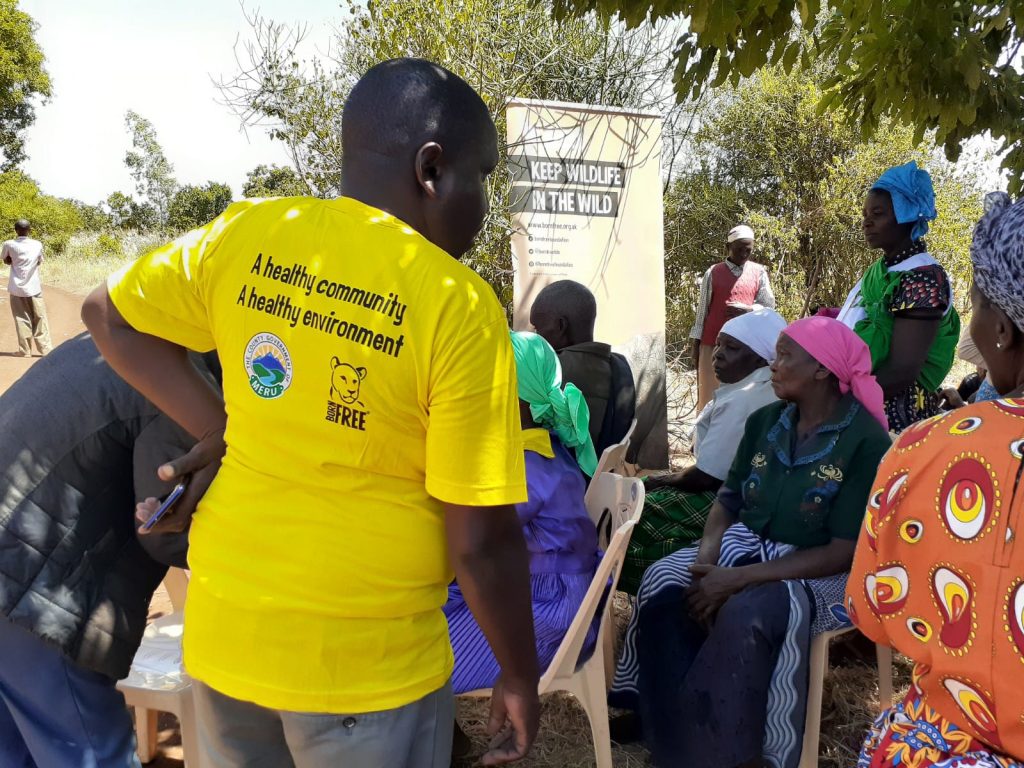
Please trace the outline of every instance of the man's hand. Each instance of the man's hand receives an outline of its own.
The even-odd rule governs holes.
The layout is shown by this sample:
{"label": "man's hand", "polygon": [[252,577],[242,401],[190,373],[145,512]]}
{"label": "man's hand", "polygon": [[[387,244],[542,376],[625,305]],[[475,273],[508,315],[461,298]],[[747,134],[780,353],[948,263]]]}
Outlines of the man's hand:
{"label": "man's hand", "polygon": [[493,738],[483,765],[499,765],[520,759],[527,753],[536,735],[539,713],[537,690],[539,675],[530,591],[529,564],[520,520],[513,505],[479,508],[445,503],[445,520],[449,558],[464,597],[488,642],[502,672],[493,690],[489,731]]}
{"label": "man's hand", "polygon": [[179,533],[188,529],[195,510],[217,473],[226,449],[223,429],[219,429],[200,440],[187,454],[159,467],[158,474],[161,480],[168,482],[179,482],[188,477],[188,486],[180,499],[169,512],[148,531],[142,531],[141,526],[158,510],[160,502],[153,497],[137,504],[136,515],[140,536],[152,533]]}
{"label": "man's hand", "polygon": [[527,754],[535,738],[539,725],[540,707],[536,680],[515,681],[501,677],[493,688],[490,717],[487,732],[491,739],[488,752],[481,758],[484,766],[501,765],[519,760]]}
{"label": "man's hand", "polygon": [[692,615],[701,622],[709,624],[727,599],[747,586],[747,581],[742,568],[722,567],[711,565],[695,564],[689,567],[694,579],[688,592],[688,603]]}

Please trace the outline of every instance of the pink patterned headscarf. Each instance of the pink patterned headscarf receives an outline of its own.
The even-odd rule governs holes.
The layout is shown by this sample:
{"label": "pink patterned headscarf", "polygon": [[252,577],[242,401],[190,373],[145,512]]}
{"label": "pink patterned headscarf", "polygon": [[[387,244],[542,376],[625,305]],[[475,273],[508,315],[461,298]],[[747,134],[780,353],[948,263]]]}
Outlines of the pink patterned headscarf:
{"label": "pink patterned headscarf", "polygon": [[885,414],[883,393],[871,371],[871,357],[867,345],[856,333],[839,321],[825,317],[815,316],[798,320],[787,327],[783,332],[838,378],[842,394],[851,391],[855,399],[888,431],[888,422]]}

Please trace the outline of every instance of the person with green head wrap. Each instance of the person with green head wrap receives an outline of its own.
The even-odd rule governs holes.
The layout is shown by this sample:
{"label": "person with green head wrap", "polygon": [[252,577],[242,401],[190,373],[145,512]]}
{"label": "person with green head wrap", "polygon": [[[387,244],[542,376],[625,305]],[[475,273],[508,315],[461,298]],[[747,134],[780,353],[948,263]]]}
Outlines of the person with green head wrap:
{"label": "person with green head wrap", "polygon": [[511,336],[517,368],[519,399],[528,405],[532,418],[536,425],[554,433],[565,447],[574,449],[579,466],[588,477],[592,477],[597,467],[597,457],[589,430],[590,413],[582,392],[574,384],[566,383],[563,388],[561,367],[555,350],[539,335],[529,332],[513,332]]}
{"label": "person with green head wrap", "polygon": [[944,269],[928,252],[924,237],[936,216],[935,201],[930,175],[913,162],[887,169],[868,192],[863,209],[863,232],[868,247],[882,250],[882,256],[872,264],[851,291],[837,317],[865,341],[871,353],[873,373],[884,392],[886,414],[891,430],[898,433],[913,423],[939,413],[942,401],[939,390],[952,365],[960,333],[960,319],[953,305],[952,287]]}
{"label": "person with green head wrap", "polygon": [[[596,529],[584,505],[586,479],[581,471],[592,473],[597,467],[588,427],[588,409],[580,391],[571,384],[561,387],[561,371],[556,353],[542,337],[532,333],[512,333],[522,420],[528,500],[516,506],[529,555],[533,613],[540,670],[547,668],[570,626],[589,587],[600,558]],[[444,609],[455,657],[452,685],[456,694],[493,686],[500,670],[489,646],[465,602],[458,584],[449,586],[449,599]],[[584,652],[596,642],[596,627],[591,627]],[[575,456],[566,446],[575,448]]]}

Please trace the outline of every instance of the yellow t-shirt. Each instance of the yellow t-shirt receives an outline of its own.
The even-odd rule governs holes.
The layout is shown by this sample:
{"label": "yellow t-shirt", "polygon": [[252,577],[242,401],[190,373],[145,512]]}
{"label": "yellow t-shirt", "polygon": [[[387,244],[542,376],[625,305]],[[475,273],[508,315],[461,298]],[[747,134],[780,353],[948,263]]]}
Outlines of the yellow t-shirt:
{"label": "yellow t-shirt", "polygon": [[452,575],[446,558],[442,502],[478,506],[518,503],[527,499],[514,364],[505,316],[488,284],[399,220],[351,199],[282,198],[235,203],[209,225],[149,254],[109,279],[111,301],[134,328],[196,350],[217,349],[223,367],[228,449],[219,473],[198,509],[191,528],[189,561],[193,572],[186,606],[184,656],[190,674],[229,696],[282,710],[341,713],[377,711],[405,705],[443,687],[452,670],[452,656],[442,607]]}

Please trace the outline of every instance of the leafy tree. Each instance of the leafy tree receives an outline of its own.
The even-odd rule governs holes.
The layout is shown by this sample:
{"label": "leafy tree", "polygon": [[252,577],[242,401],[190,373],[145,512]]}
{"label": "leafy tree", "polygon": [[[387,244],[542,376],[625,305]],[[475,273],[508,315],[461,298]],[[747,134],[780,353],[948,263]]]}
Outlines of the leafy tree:
{"label": "leafy tree", "polygon": [[961,308],[965,307],[969,274],[968,248],[972,229],[981,214],[982,182],[973,168],[956,168],[943,159],[932,142],[917,143],[910,128],[883,121],[872,141],[864,142],[840,112],[819,113],[816,106],[821,97],[821,73],[799,72],[787,74],[779,67],[765,69],[736,88],[725,89],[705,110],[703,124],[690,149],[693,162],[674,180],[666,196],[666,264],[671,343],[684,341],[692,321],[698,282],[705,269],[724,256],[724,233],[738,222],[750,223],[758,234],[756,259],[769,266],[780,310],[792,320],[817,305],[837,306],[877,253],[866,249],[861,232],[861,211],[866,190],[886,168],[913,159],[930,170],[936,190],[938,216],[927,239],[930,251],[951,272]]}
{"label": "leafy tree", "polygon": [[4,159],[0,170],[9,171],[25,159],[24,144],[25,132],[35,119],[35,102],[40,97],[44,99],[51,95],[51,82],[44,67],[45,57],[34,37],[37,26],[30,16],[17,8],[17,0],[0,0],[0,151]]}
{"label": "leafy tree", "polygon": [[105,206],[113,226],[123,229],[128,229],[143,232],[153,230],[158,224],[158,216],[155,208],[147,203],[139,203],[123,192],[117,191],[110,194],[105,202]]}
{"label": "leafy tree", "polygon": [[202,226],[220,215],[232,201],[232,191],[228,185],[211,181],[204,186],[186,185],[177,190],[170,204],[168,218],[168,225],[172,230],[183,232]]}
{"label": "leafy tree", "polygon": [[[380,61],[401,56],[427,57],[470,81],[488,105],[497,124],[499,140],[505,141],[505,105],[510,97],[519,97],[608,104],[662,112],[667,118],[668,145],[684,131],[690,106],[676,104],[669,87],[670,53],[675,34],[671,25],[649,25],[633,30],[594,15],[559,23],[552,18],[550,3],[531,0],[384,0],[354,7],[340,30],[333,62],[304,61],[298,56],[304,32],[256,16],[251,19],[253,39],[239,56],[244,63],[241,73],[221,85],[224,97],[248,126],[261,125],[286,145],[299,178],[318,196],[336,195],[342,152],[337,130],[345,97],[362,72]],[[503,302],[510,305],[512,296],[507,199],[510,180],[503,162],[491,179],[491,214],[473,251],[464,259],[490,282]]]}
{"label": "leafy tree", "polygon": [[242,190],[243,196],[248,197],[299,196],[309,194],[309,190],[291,167],[280,167],[276,165],[267,165],[261,164],[249,172]]}
{"label": "leafy tree", "polygon": [[101,205],[91,205],[78,200],[72,200],[71,202],[78,211],[82,221],[82,226],[84,230],[94,232],[101,232],[109,228],[112,224],[111,218]]}
{"label": "leafy tree", "polygon": [[886,125],[886,117],[913,129],[916,144],[931,130],[951,161],[958,157],[963,140],[990,131],[1008,151],[1002,165],[1011,172],[1011,189],[1024,189],[1024,76],[1013,66],[1024,41],[1024,0],[937,3],[933,0],[714,0],[555,0],[557,14],[620,13],[632,25],[672,15],[689,17],[689,31],[680,38],[676,54],[675,86],[680,97],[695,96],[727,81],[735,85],[765,65],[779,63],[790,72],[798,61],[805,69],[814,56],[834,61],[838,66],[824,85],[818,108],[841,108],[848,121],[859,126],[865,139]]}
{"label": "leafy tree", "polygon": [[120,228],[125,228],[131,216],[131,210],[133,202],[131,198],[123,192],[115,191],[109,195],[105,202],[105,207],[108,215],[113,225]]}
{"label": "leafy tree", "polygon": [[36,182],[20,171],[13,170],[0,173],[0,235],[5,239],[13,234],[13,221],[23,217],[31,221],[34,234],[42,240],[51,251],[62,252],[72,234],[82,229],[83,222],[75,202],[42,194]]}
{"label": "leafy tree", "polygon": [[154,209],[157,222],[160,226],[167,225],[170,205],[178,186],[173,174],[173,166],[165,155],[158,141],[155,129],[149,121],[133,111],[127,111],[124,123],[132,138],[132,149],[127,152],[124,161],[135,181],[137,194]]}

